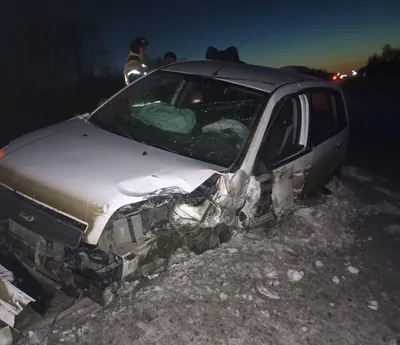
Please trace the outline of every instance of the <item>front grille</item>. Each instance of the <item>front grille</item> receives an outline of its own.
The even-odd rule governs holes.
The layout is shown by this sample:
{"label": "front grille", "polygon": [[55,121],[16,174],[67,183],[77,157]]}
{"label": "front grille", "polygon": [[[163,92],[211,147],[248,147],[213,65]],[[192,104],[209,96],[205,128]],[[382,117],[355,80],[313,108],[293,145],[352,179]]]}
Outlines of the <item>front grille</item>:
{"label": "front grille", "polygon": [[0,186],[0,208],[2,216],[13,220],[19,224],[34,232],[48,240],[58,242],[70,248],[75,248],[79,246],[81,240],[87,225],[43,206],[3,186]]}

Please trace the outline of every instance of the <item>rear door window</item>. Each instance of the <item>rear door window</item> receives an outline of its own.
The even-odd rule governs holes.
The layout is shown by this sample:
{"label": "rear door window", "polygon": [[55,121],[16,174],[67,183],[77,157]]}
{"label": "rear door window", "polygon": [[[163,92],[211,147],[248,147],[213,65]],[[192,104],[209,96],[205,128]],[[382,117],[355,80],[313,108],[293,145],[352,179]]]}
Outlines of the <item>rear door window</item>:
{"label": "rear door window", "polygon": [[347,124],[347,120],[343,100],[340,94],[334,91],[326,90],[320,89],[322,90],[314,90],[309,92],[308,96],[310,107],[310,129],[309,131],[310,141],[313,146],[316,146],[327,140],[343,129]]}

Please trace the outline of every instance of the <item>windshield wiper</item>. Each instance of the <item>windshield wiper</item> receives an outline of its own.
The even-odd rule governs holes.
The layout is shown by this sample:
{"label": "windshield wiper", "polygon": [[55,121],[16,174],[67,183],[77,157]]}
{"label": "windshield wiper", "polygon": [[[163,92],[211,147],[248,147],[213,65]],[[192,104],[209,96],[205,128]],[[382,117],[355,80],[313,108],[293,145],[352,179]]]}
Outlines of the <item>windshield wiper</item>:
{"label": "windshield wiper", "polygon": [[119,124],[118,125],[114,125],[113,127],[119,130],[120,133],[125,137],[129,139],[134,140],[132,136]]}
{"label": "windshield wiper", "polygon": [[143,144],[157,148],[167,151],[177,154],[178,154],[177,151],[174,150],[170,148],[166,147],[162,145],[156,144],[148,144],[142,141]]}
{"label": "windshield wiper", "polygon": [[[100,120],[96,118],[94,122],[93,119],[90,123],[104,130],[108,131],[117,132],[124,137],[128,138],[129,139],[134,140],[132,136],[119,124],[110,124]],[[118,133],[113,133],[116,134]]]}

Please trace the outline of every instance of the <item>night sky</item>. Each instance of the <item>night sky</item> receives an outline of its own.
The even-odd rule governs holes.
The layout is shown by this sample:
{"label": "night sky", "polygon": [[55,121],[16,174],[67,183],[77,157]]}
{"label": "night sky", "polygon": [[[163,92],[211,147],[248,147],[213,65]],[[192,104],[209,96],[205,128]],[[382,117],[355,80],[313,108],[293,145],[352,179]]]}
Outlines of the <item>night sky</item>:
{"label": "night sky", "polygon": [[212,45],[220,49],[233,45],[240,47],[248,41],[240,51],[241,59],[249,63],[278,67],[286,65],[305,65],[318,68],[325,68],[331,71],[347,72],[351,69],[361,67],[372,53],[379,52],[384,44],[400,45],[400,0],[363,1],[351,0],[318,1],[314,0],[248,1],[205,0],[199,1],[187,1],[179,0],[158,2],[147,0],[141,2],[117,0],[101,2],[97,0],[65,1],[51,1],[46,10],[44,5],[32,0],[36,11],[45,11],[50,15],[60,14],[78,17],[96,26],[103,36],[104,44],[115,65],[122,65],[127,54],[130,40],[137,36],[145,36],[151,44],[150,55],[154,57],[162,55],[169,50],[175,51],[179,58],[194,59],[203,59],[207,46]]}

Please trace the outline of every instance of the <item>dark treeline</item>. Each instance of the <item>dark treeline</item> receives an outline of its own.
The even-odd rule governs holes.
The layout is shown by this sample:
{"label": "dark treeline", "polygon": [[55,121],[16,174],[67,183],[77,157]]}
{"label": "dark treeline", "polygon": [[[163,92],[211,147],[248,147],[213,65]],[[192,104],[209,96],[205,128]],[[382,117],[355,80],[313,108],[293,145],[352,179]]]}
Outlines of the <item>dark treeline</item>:
{"label": "dark treeline", "polygon": [[[389,44],[386,44],[382,49],[381,53],[376,53],[368,57],[368,60],[366,65],[358,70],[358,77],[367,77],[371,79],[396,78],[400,77],[400,48],[393,47]],[[331,79],[331,73],[324,69],[320,69],[304,66],[293,66],[298,72],[324,79]]]}
{"label": "dark treeline", "polygon": [[[7,17],[5,12],[0,14],[1,23],[0,32],[0,63],[2,67],[2,82],[5,87],[0,94],[0,100],[6,108],[14,111],[21,111],[21,97],[33,102],[23,102],[32,104],[41,103],[46,107],[46,102],[54,103],[51,99],[61,99],[63,94],[68,95],[69,103],[78,97],[82,98],[82,90],[89,100],[76,99],[77,107],[76,111],[83,111],[88,109],[87,103],[92,106],[97,103],[90,99],[112,94],[124,85],[122,73],[123,61],[113,61],[104,44],[103,38],[99,30],[94,26],[65,15],[61,16],[55,16],[41,15],[27,11],[17,11],[20,13],[15,20],[6,21]],[[163,59],[159,57],[150,59],[148,64],[152,68],[156,68],[162,65]],[[12,8],[15,13],[17,8]],[[129,46],[127,41],[127,52]],[[50,98],[47,102],[46,97]]]}
{"label": "dark treeline", "polygon": [[288,69],[293,70],[299,73],[305,74],[322,79],[330,80],[331,78],[330,74],[327,70],[323,69],[314,68],[305,66],[288,66],[281,69]]}
{"label": "dark treeline", "polygon": [[0,40],[0,63],[2,67],[2,91],[0,95],[3,125],[0,129],[0,140],[6,141],[16,134],[47,124],[65,119],[75,114],[90,111],[97,105],[98,99],[108,97],[114,93],[123,86],[123,79],[118,75],[120,71],[113,67],[115,65],[104,47],[101,35],[93,26],[73,19],[67,16],[48,16],[44,14],[40,15],[26,11],[19,11],[20,15],[14,16],[15,8],[7,15],[14,20],[7,20],[5,12],[0,14],[1,21]]}
{"label": "dark treeline", "polygon": [[8,67],[2,71],[2,79],[11,89],[16,88],[20,91],[24,89],[45,89],[74,84],[89,75],[103,75],[112,74],[112,62],[102,44],[102,38],[96,29],[88,25],[69,18],[54,18],[43,16],[32,16],[26,18],[19,24],[3,32],[0,38],[1,64]]}
{"label": "dark treeline", "polygon": [[360,69],[359,71],[361,75],[368,77],[372,79],[381,78],[400,77],[400,48],[396,48],[391,46],[390,44],[386,44],[382,49],[381,53],[377,53],[372,55],[368,59],[367,65]]}

